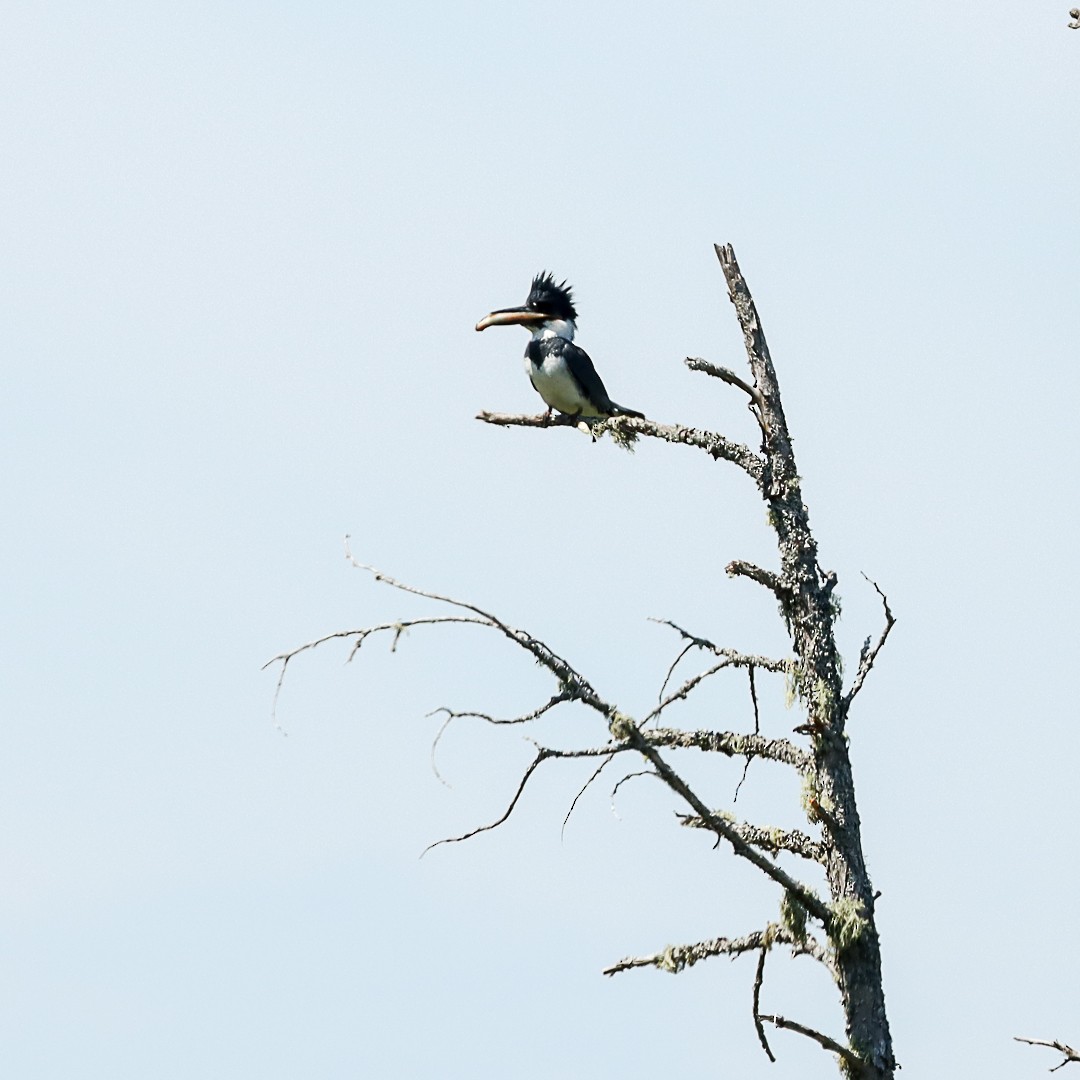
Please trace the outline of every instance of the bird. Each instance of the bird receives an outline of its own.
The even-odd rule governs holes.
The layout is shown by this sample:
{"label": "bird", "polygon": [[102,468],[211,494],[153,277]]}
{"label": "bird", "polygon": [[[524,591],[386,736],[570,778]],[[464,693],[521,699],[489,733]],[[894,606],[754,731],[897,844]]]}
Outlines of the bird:
{"label": "bird", "polygon": [[525,367],[534,388],[548,406],[547,417],[555,410],[573,417],[589,418],[623,416],[644,419],[644,414],[612,401],[588,354],[574,342],[578,314],[567,282],[557,283],[551,272],[543,271],[534,277],[525,306],[494,310],[475,324],[477,332],[496,325],[522,325],[530,332],[531,338],[525,350]]}

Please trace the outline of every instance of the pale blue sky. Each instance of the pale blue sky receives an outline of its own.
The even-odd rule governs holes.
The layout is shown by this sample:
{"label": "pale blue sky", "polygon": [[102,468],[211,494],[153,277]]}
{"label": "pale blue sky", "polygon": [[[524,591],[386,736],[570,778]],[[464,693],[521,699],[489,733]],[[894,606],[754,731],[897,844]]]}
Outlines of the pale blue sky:
{"label": "pale blue sky", "polygon": [[[473,600],[542,636],[632,714],[650,707],[675,647],[647,616],[666,616],[725,645],[781,653],[787,640],[766,595],[721,571],[730,558],[773,559],[762,508],[737,470],[682,449],[644,444],[633,457],[571,431],[498,431],[471,419],[480,408],[535,411],[515,329],[472,330],[490,308],[521,303],[541,267],[574,283],[580,335],[614,396],[660,420],[696,423],[751,442],[755,432],[739,394],[682,368],[687,354],[742,369],[741,341],[710,244],[733,242],[772,345],[823,563],[839,572],[849,670],[881,613],[861,570],[885,587],[900,621],[850,724],[866,852],[877,889],[888,1007],[904,1076],[1035,1077],[1054,1061],[1009,1036],[1078,1038],[1076,615],[1075,545],[1080,41],[1061,3],[806,5],[527,3],[257,5],[220,3],[7,4],[0,36],[0,343],[8,374],[0,425],[5,446],[0,781],[0,1030],[6,1076],[44,1078],[324,1078],[835,1077],[832,1060],[799,1037],[776,1032],[769,1066],[749,1020],[752,962],[713,961],[675,979],[650,971],[604,979],[600,969],[624,955],[760,928],[777,914],[777,891],[673,822],[674,801],[650,780],[590,792],[560,840],[559,822],[588,770],[551,768],[500,832],[417,859],[427,843],[498,815],[532,751],[518,730],[452,729],[439,750],[445,788],[429,768],[436,705],[514,714],[544,701],[550,686],[526,657],[471,633],[413,632],[393,657],[376,641],[348,668],[337,645],[292,667],[273,726],[271,655],[322,633],[427,611],[347,568],[341,541],[397,577]],[[775,954],[762,1006],[839,1035],[841,1014],[819,973]],[[795,781],[759,762],[739,799],[738,812],[767,825],[799,823]],[[733,676],[679,717],[691,727],[748,724],[746,684]],[[684,767],[718,805],[728,805],[741,765],[693,758]],[[537,737],[587,744],[605,739],[592,717],[569,710]],[[761,686],[767,731],[789,733],[781,685]]]}

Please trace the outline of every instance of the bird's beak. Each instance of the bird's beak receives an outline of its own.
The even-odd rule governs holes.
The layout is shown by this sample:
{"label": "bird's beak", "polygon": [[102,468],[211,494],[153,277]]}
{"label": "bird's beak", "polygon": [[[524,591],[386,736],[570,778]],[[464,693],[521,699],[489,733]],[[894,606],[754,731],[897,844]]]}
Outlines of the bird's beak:
{"label": "bird's beak", "polygon": [[499,325],[526,325],[542,323],[547,319],[546,315],[533,311],[525,306],[494,311],[482,318],[476,325],[475,329],[480,332],[490,326]]}

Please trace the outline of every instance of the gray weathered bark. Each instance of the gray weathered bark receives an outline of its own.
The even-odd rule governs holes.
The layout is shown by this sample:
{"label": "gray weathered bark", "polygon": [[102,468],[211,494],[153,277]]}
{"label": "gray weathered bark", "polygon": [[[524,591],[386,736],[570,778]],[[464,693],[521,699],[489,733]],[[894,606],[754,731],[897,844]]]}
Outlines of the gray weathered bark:
{"label": "gray weathered bark", "polygon": [[731,247],[716,248],[743,333],[750,366],[759,393],[766,469],[762,487],[778,542],[781,570],[772,585],[787,622],[797,660],[796,685],[809,714],[806,729],[811,738],[816,803],[808,811],[821,821],[825,866],[834,908],[846,913],[851,926],[851,942],[838,940],[839,932],[830,932],[836,951],[837,981],[841,992],[850,1047],[883,1077],[892,1076],[895,1065],[884,1000],[879,942],[874,920],[874,893],[866,868],[845,726],[853,693],[843,695],[840,658],[835,643],[832,592],[836,577],[821,572],[775,372],[758,315]]}

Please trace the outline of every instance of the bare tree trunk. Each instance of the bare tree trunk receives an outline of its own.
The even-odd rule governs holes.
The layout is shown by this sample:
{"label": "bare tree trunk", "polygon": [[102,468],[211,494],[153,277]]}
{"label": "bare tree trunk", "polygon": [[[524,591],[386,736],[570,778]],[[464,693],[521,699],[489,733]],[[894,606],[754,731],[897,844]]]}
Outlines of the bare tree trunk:
{"label": "bare tree trunk", "polygon": [[[797,689],[808,710],[807,732],[811,735],[816,790],[809,810],[823,825],[824,860],[836,919],[839,910],[846,929],[832,931],[848,1038],[852,1049],[882,1076],[892,1076],[895,1065],[884,1001],[879,943],[874,921],[874,895],[865,863],[845,726],[852,693],[843,697],[840,660],[835,642],[832,591],[837,578],[820,570],[816,543],[810,528],[776,375],[756,309],[731,247],[715,247],[744,336],[750,366],[760,398],[758,404],[763,422],[763,450],[766,460],[764,492],[778,541],[782,572],[771,583],[784,612],[798,662]],[[858,690],[869,653],[865,649],[854,692]],[[746,573],[739,564],[733,564],[733,572]]]}

